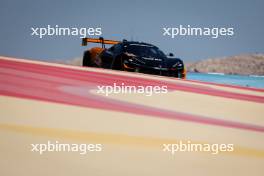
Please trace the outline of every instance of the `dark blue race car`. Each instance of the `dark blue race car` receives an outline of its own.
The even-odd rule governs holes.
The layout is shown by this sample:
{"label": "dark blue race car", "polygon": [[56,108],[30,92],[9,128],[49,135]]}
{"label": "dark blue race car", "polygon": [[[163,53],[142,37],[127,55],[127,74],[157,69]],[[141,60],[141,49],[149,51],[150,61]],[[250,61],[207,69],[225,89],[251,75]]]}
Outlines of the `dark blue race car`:
{"label": "dark blue race car", "polygon": [[[102,47],[95,47],[91,48],[84,52],[83,59],[83,66],[94,67],[99,67],[108,69],[128,71],[167,76],[182,78],[186,78],[186,72],[183,61],[178,58],[172,58],[174,54],[170,54],[167,56],[157,47],[151,44],[140,42],[131,41],[123,40],[124,41],[105,40],[102,38],[97,39],[87,38],[82,38],[82,45],[86,46],[88,42],[95,43],[101,43]],[[107,49],[105,46],[106,44],[110,44],[114,46]]]}

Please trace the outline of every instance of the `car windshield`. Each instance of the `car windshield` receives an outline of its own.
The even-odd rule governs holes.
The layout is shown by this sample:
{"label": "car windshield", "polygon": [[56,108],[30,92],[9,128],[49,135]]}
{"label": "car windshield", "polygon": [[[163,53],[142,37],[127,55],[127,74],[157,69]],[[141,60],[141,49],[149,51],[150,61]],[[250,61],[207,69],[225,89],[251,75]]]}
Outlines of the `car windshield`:
{"label": "car windshield", "polygon": [[162,58],[166,57],[164,53],[158,48],[154,46],[141,44],[130,44],[126,46],[125,47],[127,52],[130,53],[134,54],[138,56],[147,57]]}

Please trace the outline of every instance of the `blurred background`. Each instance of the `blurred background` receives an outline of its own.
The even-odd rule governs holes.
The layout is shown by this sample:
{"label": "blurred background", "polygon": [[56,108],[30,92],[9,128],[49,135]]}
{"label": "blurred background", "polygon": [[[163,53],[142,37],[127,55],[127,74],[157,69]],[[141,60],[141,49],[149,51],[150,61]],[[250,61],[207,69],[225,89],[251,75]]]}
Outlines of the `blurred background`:
{"label": "blurred background", "polygon": [[[250,0],[243,1],[235,0],[231,1],[227,0],[218,1],[206,0],[199,1],[189,0],[178,0],[148,1],[108,0],[93,1],[81,0],[77,1],[49,0],[44,1],[26,0],[22,1],[14,0],[1,0],[0,13],[1,30],[0,35],[0,54],[6,56],[43,60],[67,60],[82,56],[84,48],[80,46],[81,41],[79,36],[46,36],[41,39],[37,36],[31,36],[31,27],[47,27],[47,25],[63,27],[82,27],[91,28],[102,27],[103,36],[108,39],[118,40],[127,39],[148,42],[158,46],[166,53],[171,52],[187,61],[195,61],[201,59],[251,53],[264,53],[264,39],[263,35],[264,21],[263,23],[264,15],[263,11],[264,1],[260,0]],[[172,39],[167,36],[163,36],[163,27],[177,27],[181,24],[187,26],[188,24],[194,27],[227,27],[234,27],[235,36],[223,36],[216,39],[209,37],[185,36]]]}

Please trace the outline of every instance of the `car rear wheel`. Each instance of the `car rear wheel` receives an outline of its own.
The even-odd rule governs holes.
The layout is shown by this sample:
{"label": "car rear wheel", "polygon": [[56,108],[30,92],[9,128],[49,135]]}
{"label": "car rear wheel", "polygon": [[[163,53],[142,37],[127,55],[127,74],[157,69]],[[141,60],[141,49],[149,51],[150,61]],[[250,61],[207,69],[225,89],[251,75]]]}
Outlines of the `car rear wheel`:
{"label": "car rear wheel", "polygon": [[83,57],[83,66],[87,66],[85,67],[91,66],[91,55],[89,51],[85,51]]}

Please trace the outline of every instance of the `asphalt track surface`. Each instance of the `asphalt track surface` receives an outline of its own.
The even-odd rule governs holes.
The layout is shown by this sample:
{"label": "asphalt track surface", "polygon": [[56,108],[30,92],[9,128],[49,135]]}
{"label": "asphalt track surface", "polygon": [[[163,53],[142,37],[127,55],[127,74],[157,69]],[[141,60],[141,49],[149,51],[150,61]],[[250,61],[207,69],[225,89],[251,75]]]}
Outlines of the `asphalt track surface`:
{"label": "asphalt track surface", "polygon": [[[3,167],[0,172],[1,175],[174,175],[178,174],[189,175],[264,175],[264,89],[250,88],[217,84],[140,74],[92,68],[84,68],[4,57],[0,57],[0,117],[1,157],[0,162]],[[64,143],[103,143],[103,152],[91,152],[83,156],[75,152],[47,152],[42,155],[31,151],[30,144],[34,143],[47,143],[48,140]],[[177,143],[181,140],[185,141],[189,140],[195,143],[215,143],[234,144],[234,152],[222,152],[216,155],[206,152],[178,152],[174,155],[162,151],[164,143]],[[113,85],[113,83],[137,86],[167,86],[169,91],[167,94],[154,94],[150,96],[139,94],[112,94],[108,96],[96,93],[97,86],[106,86]]]}

